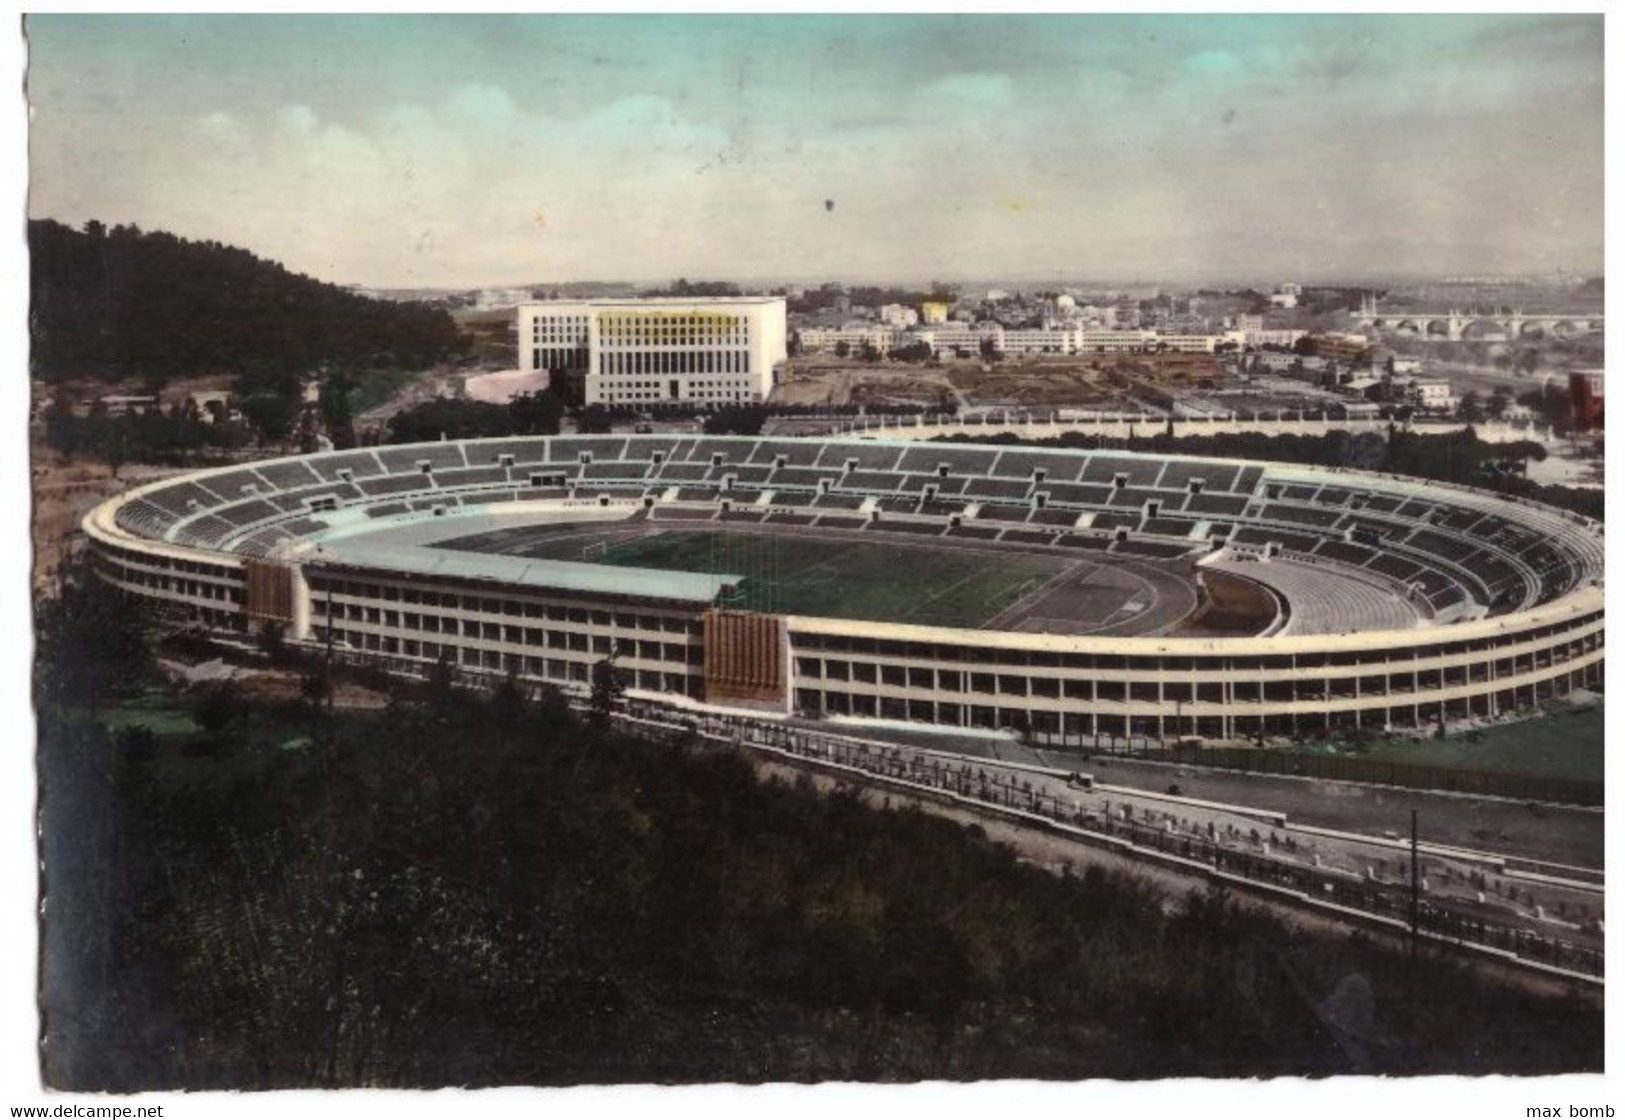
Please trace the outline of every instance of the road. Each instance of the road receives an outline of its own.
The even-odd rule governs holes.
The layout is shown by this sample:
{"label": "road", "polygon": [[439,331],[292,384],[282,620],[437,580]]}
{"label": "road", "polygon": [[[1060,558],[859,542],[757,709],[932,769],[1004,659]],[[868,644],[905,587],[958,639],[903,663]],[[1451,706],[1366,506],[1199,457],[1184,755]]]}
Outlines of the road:
{"label": "road", "polygon": [[[1453,807],[1440,795],[1383,790],[1346,784],[1286,780],[1261,784],[1226,774],[1213,781],[1193,771],[1174,771],[1180,794],[1167,794],[1169,771],[1116,759],[1086,764],[1095,784],[1084,788],[1067,778],[1026,768],[1033,763],[955,755],[904,743],[857,747],[836,742],[829,750],[813,747],[814,755],[856,764],[873,772],[1053,816],[1136,825],[1144,832],[1193,837],[1235,852],[1308,871],[1315,877],[1350,885],[1379,884],[1404,893],[1410,887],[1408,839],[1368,830],[1373,819],[1408,829],[1410,805],[1425,804],[1427,815],[1448,818],[1451,826],[1434,829],[1433,836],[1482,835],[1490,842],[1436,848],[1431,837],[1424,840],[1418,865],[1421,893],[1428,902],[1502,926],[1521,928],[1578,945],[1602,946],[1602,885],[1560,877],[1508,873],[1499,858],[1508,854],[1499,836],[1520,840],[1517,828],[1476,831],[1486,805],[1491,816],[1528,811],[1521,806],[1462,799]],[[1353,808],[1340,819],[1367,824],[1367,834],[1357,835],[1289,813],[1285,825],[1270,817],[1286,804],[1314,806],[1316,797],[1346,798]],[[1532,816],[1521,837],[1525,843],[1551,820]],[[1037,764],[1054,766],[1059,759],[1045,751]],[[1320,803],[1322,819],[1338,819]],[[1569,818],[1571,827],[1589,823],[1582,818]],[[1507,814],[1501,824],[1509,826],[1516,818]],[[1600,832],[1601,813],[1591,814]]]}
{"label": "road", "polygon": [[1593,809],[1540,806],[1537,811],[1518,801],[1272,775],[1242,774],[1113,756],[1086,756],[1057,750],[1028,748],[1007,737],[899,731],[797,720],[804,727],[906,743],[928,749],[961,753],[967,757],[1088,772],[1104,783],[1159,793],[1176,784],[1187,797],[1284,813],[1290,822],[1380,837],[1389,832],[1408,835],[1410,808],[1419,809],[1419,833],[1424,842],[1466,849],[1485,850],[1522,859],[1597,870],[1604,868],[1604,814]]}

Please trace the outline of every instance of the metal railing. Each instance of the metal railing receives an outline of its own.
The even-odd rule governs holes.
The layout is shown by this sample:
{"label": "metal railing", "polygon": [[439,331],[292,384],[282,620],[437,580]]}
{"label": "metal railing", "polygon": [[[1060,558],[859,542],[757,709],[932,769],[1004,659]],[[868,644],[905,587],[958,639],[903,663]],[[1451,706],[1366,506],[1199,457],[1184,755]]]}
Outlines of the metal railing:
{"label": "metal railing", "polygon": [[[1287,892],[1312,905],[1350,911],[1402,928],[1410,928],[1412,900],[1409,885],[1365,879],[1261,851],[1256,853],[1225,845],[1202,830],[1179,829],[1171,822],[1155,824],[1124,815],[1092,810],[1035,786],[1028,775],[1069,778],[1068,771],[1035,766],[1010,769],[1010,765],[843,737],[749,718],[683,712],[633,700],[619,713],[627,730],[669,739],[690,733],[748,748],[763,748],[974,804],[1029,820],[1208,869],[1217,876]],[[1416,905],[1416,931],[1431,941],[1467,946],[1580,977],[1601,979],[1605,967],[1603,949],[1523,927],[1503,924],[1436,900],[1422,900]]]}

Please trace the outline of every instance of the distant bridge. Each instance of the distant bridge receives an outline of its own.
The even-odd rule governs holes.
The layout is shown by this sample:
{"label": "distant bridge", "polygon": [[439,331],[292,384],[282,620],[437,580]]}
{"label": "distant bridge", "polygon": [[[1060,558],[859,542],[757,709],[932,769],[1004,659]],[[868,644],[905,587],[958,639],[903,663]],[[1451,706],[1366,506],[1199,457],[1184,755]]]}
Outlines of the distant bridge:
{"label": "distant bridge", "polygon": [[1408,333],[1420,338],[1441,341],[1459,341],[1498,334],[1508,340],[1545,337],[1571,337],[1603,331],[1604,314],[1584,312],[1545,314],[1526,314],[1520,311],[1489,313],[1453,310],[1442,312],[1407,311],[1372,311],[1368,309],[1358,313],[1351,312],[1351,323],[1354,327],[1397,333]]}

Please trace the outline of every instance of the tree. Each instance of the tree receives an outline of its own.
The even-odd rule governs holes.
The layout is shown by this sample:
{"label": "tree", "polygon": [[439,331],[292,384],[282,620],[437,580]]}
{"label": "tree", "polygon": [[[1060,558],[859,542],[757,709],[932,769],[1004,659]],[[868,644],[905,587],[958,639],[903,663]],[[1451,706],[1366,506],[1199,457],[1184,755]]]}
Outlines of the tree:
{"label": "tree", "polygon": [[850,356],[851,350],[850,344],[844,340],[840,340],[835,343],[834,351],[835,355],[840,358],[846,358]]}
{"label": "tree", "polygon": [[283,443],[291,432],[295,414],[292,401],[287,397],[272,392],[258,392],[243,398],[239,406],[244,415],[258,432],[263,440],[274,443]]}
{"label": "tree", "polygon": [[211,735],[219,734],[236,719],[243,707],[243,699],[238,688],[230,681],[223,681],[207,687],[201,694],[193,710],[194,717],[200,726]]}
{"label": "tree", "polygon": [[728,406],[718,409],[704,420],[704,430],[707,434],[720,435],[759,435],[770,413],[766,406],[756,405]]}
{"label": "tree", "polygon": [[517,395],[507,403],[507,412],[511,425],[508,434],[529,435],[551,435],[559,433],[564,410],[563,401],[549,389],[534,393]]}
{"label": "tree", "polygon": [[319,670],[313,670],[302,675],[300,686],[301,699],[313,710],[319,710],[326,704],[331,692],[331,684],[325,673]]}
{"label": "tree", "polygon": [[40,708],[87,708],[108,697],[133,691],[149,677],[154,663],[147,637],[148,623],[136,601],[123,596],[96,577],[81,559],[63,566],[59,595],[39,601],[35,617],[35,695]]}
{"label": "tree", "polygon": [[1456,414],[1458,419],[1468,424],[1482,423],[1484,416],[1484,410],[1478,393],[1474,390],[1468,390],[1460,399],[1457,405]]}
{"label": "tree", "polygon": [[259,649],[274,663],[280,663],[287,655],[286,639],[283,625],[267,619],[262,625],[259,632]]}
{"label": "tree", "polygon": [[587,434],[604,434],[611,433],[615,412],[602,404],[589,404],[578,413],[576,424],[578,433]]}
{"label": "tree", "polygon": [[1499,420],[1504,417],[1511,403],[1511,394],[1505,387],[1497,387],[1489,398],[1485,406],[1485,412],[1491,418]]}
{"label": "tree", "polygon": [[619,653],[617,649],[594,664],[591,671],[591,708],[593,716],[598,722],[605,722],[624,695],[625,686],[623,674],[616,664]]}
{"label": "tree", "polygon": [[32,300],[30,364],[35,376],[52,381],[74,376],[155,379],[236,368],[251,380],[256,371],[297,375],[325,361],[401,364],[420,369],[456,352],[462,343],[455,323],[445,310],[414,302],[377,300],[293,273],[240,249],[120,225],[112,230],[93,220],[81,232],[49,219],[28,223]]}

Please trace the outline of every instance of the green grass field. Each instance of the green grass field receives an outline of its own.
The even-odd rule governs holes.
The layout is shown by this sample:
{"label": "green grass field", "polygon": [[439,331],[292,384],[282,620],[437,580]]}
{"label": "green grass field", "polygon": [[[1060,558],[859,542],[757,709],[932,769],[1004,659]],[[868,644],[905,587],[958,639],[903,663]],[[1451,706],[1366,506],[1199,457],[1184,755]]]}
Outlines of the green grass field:
{"label": "green grass field", "polygon": [[659,532],[610,546],[597,562],[626,567],[745,575],[740,608],[781,613],[957,627],[977,627],[1066,568],[1064,560],[1018,554],[998,555],[886,543],[821,541],[779,536],[718,532]]}
{"label": "green grass field", "polygon": [[[1402,738],[1365,744],[1360,756],[1373,759],[1499,773],[1574,780],[1601,781],[1604,775],[1604,707],[1598,703],[1561,709],[1517,721],[1449,735],[1444,738]],[[1323,754],[1330,748],[1322,743],[1297,748]]]}
{"label": "green grass field", "polygon": [[145,728],[161,739],[186,739],[202,730],[192,717],[191,707],[178,699],[170,692],[160,689],[148,689],[140,695],[98,708],[96,714],[100,722],[115,730],[139,726]]}

